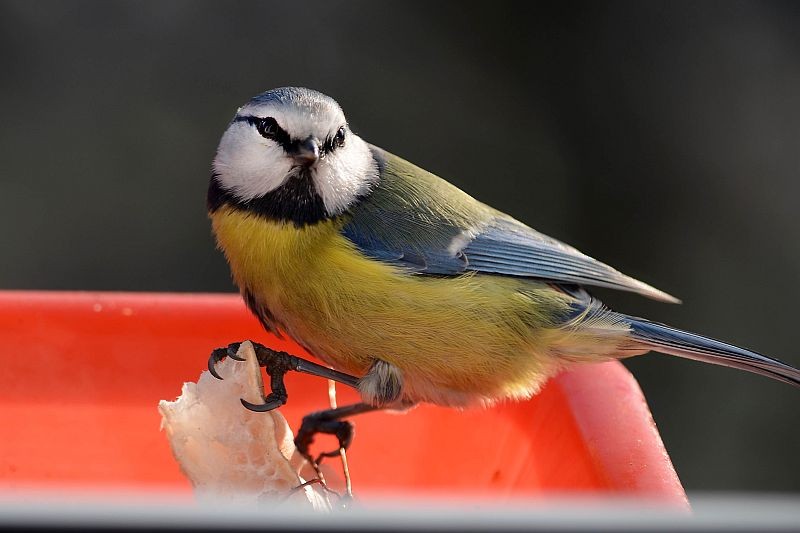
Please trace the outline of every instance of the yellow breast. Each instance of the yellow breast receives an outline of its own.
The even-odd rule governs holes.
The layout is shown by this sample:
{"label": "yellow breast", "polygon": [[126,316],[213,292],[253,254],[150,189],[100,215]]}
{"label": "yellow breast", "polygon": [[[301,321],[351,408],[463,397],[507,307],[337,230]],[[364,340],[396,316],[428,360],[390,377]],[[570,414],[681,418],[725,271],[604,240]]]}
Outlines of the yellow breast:
{"label": "yellow breast", "polygon": [[218,243],[228,259],[235,282],[269,309],[283,330],[311,350],[317,356],[340,370],[362,375],[377,357],[402,369],[409,390],[418,389],[418,395],[431,397],[433,388],[485,398],[529,395],[553,371],[552,364],[544,355],[557,327],[551,321],[568,306],[566,297],[533,282],[496,276],[465,276],[446,278],[414,275],[393,266],[365,257],[339,231],[341,222],[328,221],[299,228],[290,223],[272,222],[227,206],[211,215]]}

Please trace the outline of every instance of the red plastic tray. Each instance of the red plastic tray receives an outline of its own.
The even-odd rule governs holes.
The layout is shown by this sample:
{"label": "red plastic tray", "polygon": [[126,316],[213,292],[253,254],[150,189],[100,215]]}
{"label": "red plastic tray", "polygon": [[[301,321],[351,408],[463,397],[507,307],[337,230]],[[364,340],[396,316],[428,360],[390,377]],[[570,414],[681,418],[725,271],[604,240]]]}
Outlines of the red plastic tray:
{"label": "red plastic tray", "polygon": [[[0,417],[0,489],[99,489],[191,491],[170,453],[166,437],[159,429],[158,401],[176,398],[184,381],[196,381],[212,348],[248,338],[303,356],[304,352],[294,344],[266,334],[235,295],[0,291]],[[682,507],[687,499],[664,448],[637,383],[618,362],[577,367],[552,380],[534,400],[462,412],[424,405],[406,414],[369,414],[356,418],[357,435],[348,458],[355,487],[360,497],[391,493],[412,496],[433,491],[451,498],[477,494],[497,500],[571,495],[632,497]],[[327,382],[310,376],[291,374],[286,378],[290,401],[281,409],[294,429],[305,413],[327,407]],[[356,400],[355,394],[339,386],[339,405]]]}

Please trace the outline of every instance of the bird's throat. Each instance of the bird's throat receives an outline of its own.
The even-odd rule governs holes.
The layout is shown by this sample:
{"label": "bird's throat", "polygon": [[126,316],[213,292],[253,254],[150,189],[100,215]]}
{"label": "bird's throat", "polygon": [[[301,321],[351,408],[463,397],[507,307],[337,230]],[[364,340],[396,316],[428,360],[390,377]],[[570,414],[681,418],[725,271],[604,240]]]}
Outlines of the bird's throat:
{"label": "bird's throat", "polygon": [[316,190],[311,170],[307,169],[300,169],[287,178],[286,182],[276,189],[261,196],[246,200],[241,199],[221,186],[218,176],[212,176],[208,192],[207,205],[209,212],[213,213],[227,204],[234,208],[246,211],[265,219],[277,222],[290,222],[299,227],[316,224],[330,218],[325,207],[323,199]]}

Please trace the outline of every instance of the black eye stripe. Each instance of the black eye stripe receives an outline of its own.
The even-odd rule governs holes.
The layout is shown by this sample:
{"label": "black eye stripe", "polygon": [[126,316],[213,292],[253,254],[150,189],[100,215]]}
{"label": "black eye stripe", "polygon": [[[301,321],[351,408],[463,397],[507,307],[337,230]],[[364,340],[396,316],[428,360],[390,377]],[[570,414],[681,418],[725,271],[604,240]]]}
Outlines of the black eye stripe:
{"label": "black eye stripe", "polygon": [[278,125],[274,118],[270,117],[263,117],[249,116],[239,116],[235,117],[234,122],[246,122],[250,125],[256,128],[259,133],[266,138],[274,140],[285,148],[289,147],[291,140],[287,132]]}
{"label": "black eye stripe", "polygon": [[[288,151],[291,151],[294,147],[289,134],[278,125],[274,118],[270,117],[259,117],[249,115],[245,116],[236,116],[233,122],[245,122],[256,128],[260,135],[270,139],[274,140]],[[345,144],[347,130],[345,125],[339,128],[333,137],[327,137],[321,147],[321,153],[326,154]]]}

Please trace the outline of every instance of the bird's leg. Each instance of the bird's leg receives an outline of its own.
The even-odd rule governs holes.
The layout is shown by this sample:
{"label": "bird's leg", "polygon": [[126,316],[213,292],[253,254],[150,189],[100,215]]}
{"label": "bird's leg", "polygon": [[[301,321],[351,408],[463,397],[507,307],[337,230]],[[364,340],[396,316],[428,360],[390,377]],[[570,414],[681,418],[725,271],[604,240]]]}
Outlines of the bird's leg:
{"label": "bird's leg", "polygon": [[[339,455],[342,461],[346,486],[346,496],[352,497],[352,492],[346,455],[346,450],[352,442],[353,434],[353,425],[344,419],[358,414],[386,408],[403,409],[410,408],[411,404],[402,400],[403,380],[402,372],[395,366],[380,359],[375,359],[369,371],[358,381],[358,389],[364,402],[338,408],[334,405],[330,409],[305,416],[295,439],[296,448],[312,466],[319,477],[324,480],[319,465],[324,458]],[[320,453],[316,458],[312,458],[309,449],[317,432],[334,435],[338,441],[338,450]]]}
{"label": "bird's leg", "polygon": [[[353,424],[343,418],[380,409],[383,408],[364,403],[357,403],[351,405],[315,412],[305,416],[294,440],[296,448],[301,455],[307,460],[314,470],[318,478],[325,484],[324,476],[320,468],[321,461],[326,457],[341,456],[346,488],[345,497],[352,498],[352,487],[345,452],[352,442],[354,431]],[[336,450],[321,453],[315,458],[311,456],[309,449],[317,433],[331,434],[336,437],[339,445]]]}
{"label": "bird's leg", "polygon": [[[294,440],[295,445],[299,453],[314,463],[319,463],[324,457],[334,457],[339,455],[341,449],[347,449],[353,441],[353,424],[343,419],[352,416],[380,409],[379,407],[364,403],[357,403],[351,405],[315,412],[305,416]],[[339,445],[337,449],[333,451],[320,453],[315,460],[310,456],[309,448],[318,433],[334,435],[337,439]]]}
{"label": "bird's leg", "polygon": [[[302,372],[338,382],[358,389],[359,378],[326,367],[281,351],[276,351],[257,343],[252,343],[260,366],[264,367],[270,378],[270,393],[264,396],[264,401],[260,404],[254,404],[241,399],[242,404],[251,411],[264,412],[272,410],[285,404],[288,396],[283,379],[287,372],[292,371]],[[228,347],[215,349],[209,358],[208,367],[211,374],[218,379],[222,379],[216,371],[215,365],[227,356],[240,361],[241,359],[236,355],[241,343],[232,343]]]}

